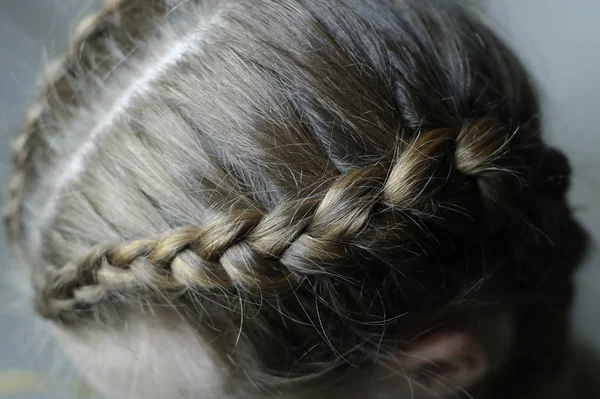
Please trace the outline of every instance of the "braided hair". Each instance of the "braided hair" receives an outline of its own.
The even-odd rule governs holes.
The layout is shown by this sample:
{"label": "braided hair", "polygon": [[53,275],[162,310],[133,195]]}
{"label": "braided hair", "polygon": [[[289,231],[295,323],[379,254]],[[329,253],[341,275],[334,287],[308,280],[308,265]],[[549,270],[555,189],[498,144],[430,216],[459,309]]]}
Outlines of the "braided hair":
{"label": "braided hair", "polygon": [[[67,52],[51,71],[16,140],[15,169],[4,223],[20,260],[32,268],[36,308],[42,316],[69,327],[131,304],[174,304],[198,325],[208,323],[198,310],[210,302],[225,312],[225,323],[239,327],[241,346],[255,354],[263,375],[313,377],[349,365],[360,367],[377,361],[379,353],[397,347],[399,339],[482,309],[509,307],[521,312],[516,348],[532,345],[530,331],[546,323],[566,342],[562,321],[570,299],[570,276],[584,248],[586,237],[571,217],[565,198],[570,171],[566,158],[542,142],[536,94],[519,60],[476,18],[459,5],[440,2],[281,1],[219,1],[117,0],[83,23]],[[532,366],[531,373],[547,378],[561,365],[561,345],[556,341],[556,361],[547,363],[547,374]],[[533,361],[515,355],[512,361],[520,367]]]}

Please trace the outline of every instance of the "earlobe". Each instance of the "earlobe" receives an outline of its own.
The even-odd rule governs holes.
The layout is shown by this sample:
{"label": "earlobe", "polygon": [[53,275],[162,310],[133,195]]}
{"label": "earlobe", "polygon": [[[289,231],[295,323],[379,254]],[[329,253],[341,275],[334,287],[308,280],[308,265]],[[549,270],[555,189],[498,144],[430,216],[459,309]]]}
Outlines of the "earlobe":
{"label": "earlobe", "polygon": [[481,344],[473,337],[467,333],[455,330],[439,331],[412,344],[403,356],[403,362],[409,375],[425,390],[436,396],[458,390],[469,388],[478,382],[485,374],[487,370],[487,355]]}

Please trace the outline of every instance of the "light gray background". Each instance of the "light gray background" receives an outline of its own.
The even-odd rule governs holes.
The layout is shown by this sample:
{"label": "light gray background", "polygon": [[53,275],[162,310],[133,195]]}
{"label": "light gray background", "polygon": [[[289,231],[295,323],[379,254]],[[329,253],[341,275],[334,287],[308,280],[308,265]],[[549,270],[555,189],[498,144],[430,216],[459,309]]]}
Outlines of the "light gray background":
{"label": "light gray background", "polygon": [[[542,92],[546,133],[549,140],[568,154],[575,168],[574,185],[571,198],[579,218],[591,233],[594,243],[600,238],[600,88],[600,0],[481,0],[491,23],[521,56],[533,73]],[[10,173],[10,133],[22,119],[25,105],[33,93],[33,84],[44,62],[60,51],[75,23],[99,0],[0,0],[0,183],[4,188]],[[5,300],[6,292],[0,292],[0,369],[48,367],[48,358],[54,356],[51,350],[38,350],[39,341],[28,324],[11,314],[10,307]],[[594,245],[593,251],[578,277],[579,290],[574,318],[578,335],[600,350],[600,316],[597,304],[600,299],[600,256]],[[9,261],[6,249],[0,235],[0,267],[5,268]],[[6,190],[2,188],[0,196],[3,203]]]}

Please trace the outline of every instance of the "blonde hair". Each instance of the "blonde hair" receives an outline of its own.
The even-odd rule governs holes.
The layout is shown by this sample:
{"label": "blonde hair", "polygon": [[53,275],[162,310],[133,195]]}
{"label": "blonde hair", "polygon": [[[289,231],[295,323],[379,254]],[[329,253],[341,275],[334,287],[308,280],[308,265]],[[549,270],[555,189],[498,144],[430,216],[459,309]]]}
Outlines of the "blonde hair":
{"label": "blonde hair", "polygon": [[[522,67],[499,40],[462,7],[444,2],[280,1],[161,1],[125,0],[112,3],[85,23],[32,106],[16,144],[15,170],[6,217],[6,230],[22,262],[32,269],[38,313],[67,326],[114,317],[132,305],[167,304],[177,306],[204,335],[213,323],[239,328],[237,354],[225,353],[252,378],[271,388],[278,381],[317,376],[351,366],[366,367],[419,331],[482,309],[510,307],[527,314],[548,301],[548,290],[566,312],[570,295],[570,275],[584,247],[583,233],[573,221],[564,199],[570,172],[565,158],[541,141],[536,95]],[[546,313],[540,323],[560,324]]]}

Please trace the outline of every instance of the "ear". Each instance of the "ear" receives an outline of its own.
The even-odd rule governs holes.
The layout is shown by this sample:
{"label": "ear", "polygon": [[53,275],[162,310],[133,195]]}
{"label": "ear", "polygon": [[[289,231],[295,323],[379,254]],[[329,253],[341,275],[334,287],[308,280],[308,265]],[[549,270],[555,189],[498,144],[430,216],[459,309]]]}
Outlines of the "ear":
{"label": "ear", "polygon": [[478,382],[486,374],[488,361],[486,352],[480,343],[473,337],[467,333],[456,330],[444,330],[413,342],[402,356],[402,362],[409,377],[416,381],[422,390],[434,397],[445,395],[454,391],[469,388]]}

